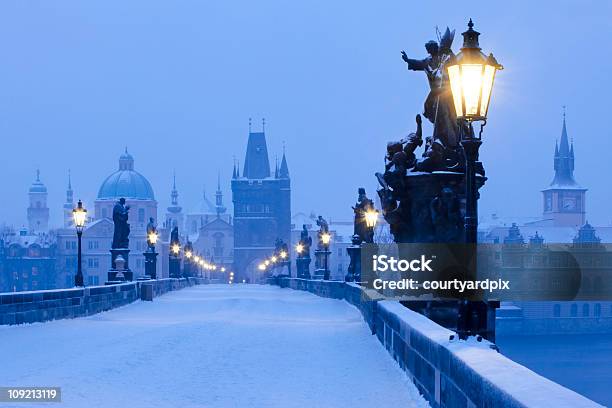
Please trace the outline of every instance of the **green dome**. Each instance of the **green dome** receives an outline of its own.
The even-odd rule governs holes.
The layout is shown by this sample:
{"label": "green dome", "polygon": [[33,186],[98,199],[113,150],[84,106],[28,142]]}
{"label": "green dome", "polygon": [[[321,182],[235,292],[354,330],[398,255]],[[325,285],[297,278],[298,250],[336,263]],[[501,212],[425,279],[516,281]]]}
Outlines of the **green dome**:
{"label": "green dome", "polygon": [[117,199],[121,198],[143,200],[154,200],[154,193],[151,185],[147,179],[141,174],[134,170],[134,159],[127,151],[119,158],[119,170],[113,173],[105,179],[100,188],[98,194],[98,199]]}

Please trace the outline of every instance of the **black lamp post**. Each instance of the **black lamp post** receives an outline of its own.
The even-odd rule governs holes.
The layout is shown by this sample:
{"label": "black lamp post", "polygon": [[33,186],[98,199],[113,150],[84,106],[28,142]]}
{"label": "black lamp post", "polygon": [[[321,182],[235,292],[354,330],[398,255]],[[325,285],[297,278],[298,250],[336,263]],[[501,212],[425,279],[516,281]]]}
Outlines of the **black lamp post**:
{"label": "black lamp post", "polygon": [[156,279],[156,259],[158,254],[156,253],[155,246],[159,237],[158,233],[156,228],[152,228],[148,234],[147,239],[148,248],[143,254],[145,258],[145,275],[152,279]]}
{"label": "black lamp post", "polygon": [[[466,210],[465,217],[466,243],[477,243],[477,208],[478,190],[476,184],[476,166],[483,128],[487,120],[487,114],[496,71],[503,69],[491,53],[487,57],[481,50],[478,39],[480,34],[473,29],[474,24],[470,18],[467,31],[463,33],[464,42],[460,52],[450,60],[447,66],[456,114],[462,134],[461,141],[466,161]],[[477,121],[483,122],[478,137],[474,135],[473,124]]]}
{"label": "black lamp post", "polygon": [[330,278],[330,271],[328,265],[329,247],[331,239],[331,235],[329,232],[325,232],[321,234],[321,242],[323,246],[324,252],[324,275],[323,279],[325,280],[329,280]]}
{"label": "black lamp post", "polygon": [[180,278],[180,252],[181,248],[178,242],[170,243],[170,249],[169,260],[170,278]]}
{"label": "black lamp post", "polygon": [[78,240],[77,255],[77,273],[75,277],[75,286],[80,287],[84,287],[84,280],[82,270],[82,235],[84,227],[86,222],[87,216],[87,210],[84,208],[81,200],[79,200],[75,209],[73,209],[73,218],[77,233]]}
{"label": "black lamp post", "polygon": [[[474,24],[470,18],[468,25],[468,30],[463,33],[464,41],[461,51],[448,62],[447,68],[458,124],[461,131],[461,144],[465,157],[465,190],[466,203],[464,225],[465,223],[465,240],[475,266],[478,222],[478,210],[477,206],[478,192],[476,173],[478,163],[479,149],[482,143],[481,137],[483,129],[487,121],[487,114],[496,71],[503,69],[491,53],[487,57],[481,50],[478,39],[480,34],[473,29]],[[486,302],[472,302],[463,299],[459,304],[457,328],[460,338],[464,338],[481,330],[483,326],[487,326],[489,308]],[[474,135],[473,122],[482,122],[479,135]]]}

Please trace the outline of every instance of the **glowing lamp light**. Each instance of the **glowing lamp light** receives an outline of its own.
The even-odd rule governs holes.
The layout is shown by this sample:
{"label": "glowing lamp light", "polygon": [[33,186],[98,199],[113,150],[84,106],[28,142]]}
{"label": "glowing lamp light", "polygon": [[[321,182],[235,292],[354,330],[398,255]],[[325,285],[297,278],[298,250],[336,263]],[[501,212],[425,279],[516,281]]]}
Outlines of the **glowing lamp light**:
{"label": "glowing lamp light", "polygon": [[297,253],[300,254],[304,251],[304,246],[301,244],[297,244],[295,248],[296,248]]}
{"label": "glowing lamp light", "polygon": [[479,33],[473,29],[473,23],[470,18],[467,31],[463,33],[464,42],[460,52],[449,60],[447,67],[452,94],[457,118],[468,121],[486,121],[488,109],[496,71],[504,69],[502,65],[498,63],[492,53],[487,56],[481,51],[478,39]]}
{"label": "glowing lamp light", "polygon": [[179,254],[180,250],[180,245],[178,244],[173,244],[171,249],[172,251],[175,256]]}
{"label": "glowing lamp light", "polygon": [[331,235],[328,233],[326,232],[321,235],[321,240],[323,244],[327,246],[330,243],[331,239]]}
{"label": "glowing lamp light", "polygon": [[148,239],[151,244],[154,245],[157,243],[158,237],[159,237],[157,232],[154,231],[148,234]]}
{"label": "glowing lamp light", "polygon": [[365,217],[366,225],[369,228],[374,228],[378,220],[378,213],[379,212],[374,209],[370,209],[365,213]]}
{"label": "glowing lamp light", "polygon": [[271,263],[270,262],[269,260],[265,260],[264,262],[265,266],[267,266]]}
{"label": "glowing lamp light", "polygon": [[282,259],[286,259],[287,255],[287,254],[284,250],[279,253],[281,254],[279,254]]}
{"label": "glowing lamp light", "polygon": [[223,272],[227,271],[226,270],[226,268],[225,267],[221,267],[220,271]]}
{"label": "glowing lamp light", "polygon": [[81,200],[79,200],[77,204],[77,207],[73,209],[72,214],[73,212],[73,220],[78,232],[82,232],[87,220],[87,210],[84,208]]}
{"label": "glowing lamp light", "polygon": [[260,271],[264,271],[266,269],[266,265],[264,263],[260,263],[262,264],[259,264],[258,268]]}
{"label": "glowing lamp light", "polygon": [[191,259],[192,257],[192,253],[191,251],[187,251],[185,252],[185,256],[187,259]]}
{"label": "glowing lamp light", "polygon": [[272,256],[271,258],[271,262],[274,263],[276,263],[278,259],[276,256]]}

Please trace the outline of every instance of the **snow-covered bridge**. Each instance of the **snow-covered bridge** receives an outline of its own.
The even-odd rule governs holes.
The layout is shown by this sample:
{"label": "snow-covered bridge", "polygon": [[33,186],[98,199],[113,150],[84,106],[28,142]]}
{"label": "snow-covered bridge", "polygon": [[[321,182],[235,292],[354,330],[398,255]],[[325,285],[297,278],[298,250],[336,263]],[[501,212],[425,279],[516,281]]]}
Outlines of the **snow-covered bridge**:
{"label": "snow-covered bridge", "polygon": [[62,407],[283,407],[321,407],[428,406],[413,384],[371,333],[358,310],[344,301],[321,298],[309,293],[257,285],[201,285],[169,293],[150,302],[138,302],[90,317],[0,328],[0,384],[4,386],[58,386],[62,388]]}

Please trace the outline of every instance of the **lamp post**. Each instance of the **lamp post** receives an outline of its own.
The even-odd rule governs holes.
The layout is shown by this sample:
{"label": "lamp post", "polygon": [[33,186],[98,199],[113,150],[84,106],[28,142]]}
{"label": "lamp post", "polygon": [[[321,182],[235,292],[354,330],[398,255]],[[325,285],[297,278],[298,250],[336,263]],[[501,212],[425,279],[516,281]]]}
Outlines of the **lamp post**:
{"label": "lamp post", "polygon": [[[478,191],[476,183],[476,166],[483,128],[486,124],[488,109],[496,71],[503,69],[491,53],[487,57],[481,50],[478,39],[480,34],[473,29],[474,24],[470,18],[468,25],[468,30],[463,33],[464,42],[460,52],[449,61],[447,67],[452,94],[457,118],[461,132],[461,143],[465,155],[466,187],[465,236],[467,244],[477,243],[477,232],[478,214],[477,207]],[[483,122],[478,137],[474,135],[473,123],[478,121]]]}
{"label": "lamp post", "polygon": [[[448,62],[447,69],[456,114],[461,135],[461,144],[465,157],[465,190],[466,203],[464,224],[465,228],[465,241],[468,246],[467,251],[471,254],[472,265],[476,265],[477,254],[476,250],[478,221],[478,210],[477,206],[478,192],[476,173],[479,151],[482,141],[482,131],[487,122],[487,115],[496,71],[503,69],[492,54],[486,56],[481,50],[479,43],[479,33],[473,29],[474,24],[470,18],[468,25],[468,30],[463,33],[464,41],[461,51]],[[488,339],[494,342],[494,317],[495,309],[490,302],[473,302],[463,299],[458,304],[457,329],[460,338],[466,338],[470,335],[485,331],[489,332]],[[473,122],[482,122],[479,134],[475,136]],[[470,272],[476,274],[477,270],[475,266]]]}
{"label": "lamp post", "polygon": [[180,261],[179,257],[180,253],[180,245],[177,241],[170,244],[170,256],[169,260],[170,264],[169,263],[170,269],[170,278],[180,278]]}
{"label": "lamp post", "polygon": [[150,230],[147,236],[148,246],[147,250],[143,254],[145,258],[145,275],[149,276],[151,280],[152,279],[156,279],[156,260],[157,254],[155,250],[155,246],[158,240],[159,235],[155,227],[149,229]]}
{"label": "lamp post", "polygon": [[79,200],[75,209],[73,209],[73,218],[76,229],[78,239],[77,260],[77,273],[75,277],[75,286],[80,287],[84,287],[84,282],[82,270],[82,235],[83,231],[86,221],[87,214],[87,210],[84,208],[81,200]]}
{"label": "lamp post", "polygon": [[330,272],[328,266],[329,245],[331,240],[331,236],[328,232],[324,232],[321,236],[321,241],[323,245],[324,251],[324,275],[323,279],[325,280],[329,280],[330,278]]}

